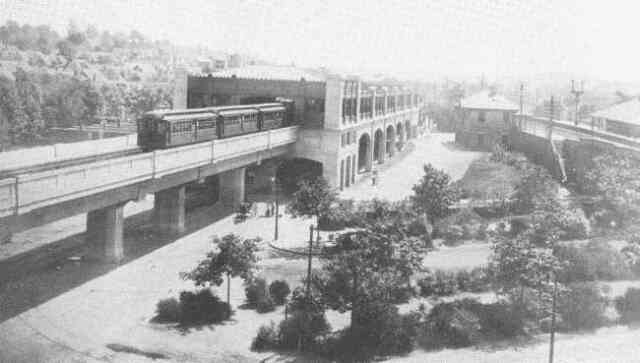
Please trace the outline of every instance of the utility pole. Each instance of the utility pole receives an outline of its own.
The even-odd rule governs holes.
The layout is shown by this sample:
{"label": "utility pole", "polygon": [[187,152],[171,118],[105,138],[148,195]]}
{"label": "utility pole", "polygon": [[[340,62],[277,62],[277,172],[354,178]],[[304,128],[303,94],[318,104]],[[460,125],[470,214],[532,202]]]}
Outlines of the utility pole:
{"label": "utility pole", "polygon": [[314,226],[310,225],[309,229],[310,229],[309,239],[308,250],[308,263],[307,274],[306,289],[306,293],[307,299],[311,299],[311,281],[312,259],[312,252],[313,238]]}
{"label": "utility pole", "polygon": [[572,80],[571,92],[574,96],[575,101],[575,105],[574,126],[578,126],[579,117],[578,116],[580,98],[584,92],[584,81],[581,81],[581,85],[580,89],[576,89],[574,80]]}
{"label": "utility pole", "polygon": [[549,356],[549,363],[553,363],[554,357],[555,330],[556,321],[557,287],[557,278],[554,272],[554,282],[552,300],[551,323],[550,339]]}
{"label": "utility pole", "polygon": [[552,139],[553,122],[554,108],[554,98],[552,95],[550,99],[549,116],[548,136],[549,141],[550,140]]}
{"label": "utility pole", "polygon": [[524,85],[525,84],[521,83],[520,88],[520,109],[519,128],[522,132],[524,114],[523,113],[523,99],[524,89]]}

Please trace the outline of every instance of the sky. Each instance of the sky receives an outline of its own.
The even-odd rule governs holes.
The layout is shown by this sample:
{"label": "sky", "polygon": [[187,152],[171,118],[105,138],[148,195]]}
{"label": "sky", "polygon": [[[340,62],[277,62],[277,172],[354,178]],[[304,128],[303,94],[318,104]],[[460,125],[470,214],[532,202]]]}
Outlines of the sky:
{"label": "sky", "polygon": [[485,75],[489,80],[504,76],[509,77],[542,73],[564,73],[581,74],[598,79],[640,81],[640,49],[637,40],[640,30],[640,1],[548,0],[278,0],[268,1],[246,0],[180,0],[104,0],[0,0],[0,23],[10,19],[23,23],[49,24],[63,33],[71,20],[82,26],[95,23],[100,30],[127,31],[135,29],[154,39],[168,39],[178,44],[191,45],[201,44],[220,51],[248,53],[281,63],[305,66],[324,66],[350,72],[380,72],[403,77],[414,77],[420,79]]}

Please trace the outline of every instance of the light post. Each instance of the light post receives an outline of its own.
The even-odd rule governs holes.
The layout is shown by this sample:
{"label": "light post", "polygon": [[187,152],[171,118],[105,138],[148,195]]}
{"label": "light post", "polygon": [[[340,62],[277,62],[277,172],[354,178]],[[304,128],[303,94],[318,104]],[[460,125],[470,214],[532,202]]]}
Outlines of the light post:
{"label": "light post", "polygon": [[275,216],[274,235],[274,240],[278,241],[278,225],[279,213],[279,209],[278,188],[277,179],[275,176],[271,178],[273,190],[273,192],[275,196]]}

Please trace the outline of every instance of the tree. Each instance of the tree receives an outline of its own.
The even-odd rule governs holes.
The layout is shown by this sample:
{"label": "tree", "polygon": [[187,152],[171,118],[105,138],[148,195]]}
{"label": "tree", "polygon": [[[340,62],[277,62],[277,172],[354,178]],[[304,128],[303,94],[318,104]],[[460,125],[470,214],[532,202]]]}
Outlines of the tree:
{"label": "tree", "polygon": [[424,165],[424,174],[420,182],[412,187],[414,194],[411,198],[414,207],[419,213],[423,213],[430,224],[434,225],[437,220],[443,217],[448,213],[449,207],[459,199],[459,194],[457,188],[452,184],[450,176],[442,170],[437,169],[430,164]]}
{"label": "tree", "polygon": [[319,177],[309,180],[302,180],[299,184],[299,189],[293,195],[293,202],[288,206],[288,210],[292,215],[297,216],[316,217],[318,222],[324,216],[329,214],[333,205],[337,199],[337,194],[329,185],[323,177]]}
{"label": "tree", "polygon": [[38,84],[33,80],[32,76],[26,73],[22,68],[18,68],[14,73],[14,78],[18,96],[22,103],[25,114],[28,120],[28,132],[31,137],[35,136],[43,125],[43,121],[41,109],[41,93]]}
{"label": "tree", "polygon": [[556,208],[559,189],[558,185],[545,168],[537,165],[529,165],[528,163],[520,167],[520,169],[524,175],[518,183],[515,188],[514,198],[515,202],[515,207],[519,213],[529,213],[536,209],[541,210],[547,210],[550,208]]}
{"label": "tree", "polygon": [[62,69],[67,68],[75,58],[77,53],[77,50],[74,45],[70,41],[66,40],[62,40],[57,43],[56,47],[60,56],[64,58],[66,62]]}
{"label": "tree", "polygon": [[370,228],[340,235],[337,239],[335,245],[324,249],[321,258],[323,262],[322,271],[322,276],[316,281],[327,305],[340,311],[351,310],[351,323],[357,322],[362,310],[371,300],[377,300],[389,303],[393,300],[393,294],[400,288],[408,284],[412,275],[422,269],[422,260],[425,252],[424,245],[420,240],[413,238],[406,238],[401,235],[385,229]]}
{"label": "tree", "polygon": [[227,284],[227,303],[230,304],[230,278],[239,276],[246,281],[251,279],[253,275],[253,270],[258,258],[256,254],[260,240],[259,238],[249,239],[243,239],[239,236],[232,234],[227,234],[221,238],[214,237],[212,241],[218,248],[217,252],[213,251],[209,252],[204,260],[201,261],[195,269],[190,272],[182,274],[183,279],[193,280],[197,286],[202,286],[213,285],[220,286],[223,282],[223,276],[226,276]]}
{"label": "tree", "polygon": [[630,224],[640,216],[640,161],[628,152],[613,149],[611,150],[606,150],[593,158],[593,165],[586,173],[584,179],[584,191],[589,194],[598,198],[605,207],[612,210],[616,214],[618,222]]}

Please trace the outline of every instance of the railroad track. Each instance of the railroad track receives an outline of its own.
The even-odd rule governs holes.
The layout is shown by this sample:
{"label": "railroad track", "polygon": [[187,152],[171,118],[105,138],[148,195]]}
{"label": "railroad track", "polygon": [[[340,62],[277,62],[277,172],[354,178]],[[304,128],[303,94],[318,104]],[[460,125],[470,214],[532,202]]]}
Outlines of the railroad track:
{"label": "railroad track", "polygon": [[91,162],[95,162],[120,157],[133,155],[142,153],[142,150],[138,149],[130,149],[97,155],[75,158],[51,163],[41,164],[25,167],[14,168],[12,169],[0,170],[0,179],[15,177],[22,174],[58,169],[81,164]]}

